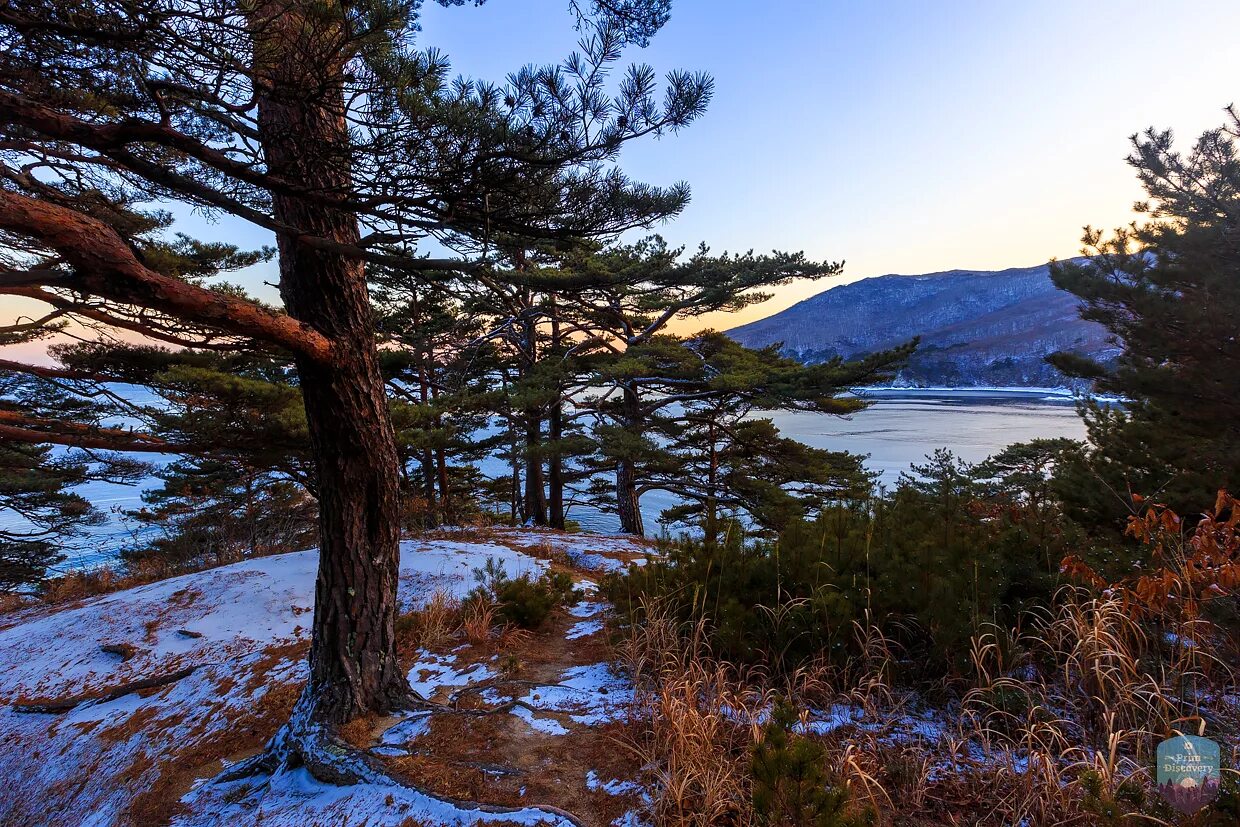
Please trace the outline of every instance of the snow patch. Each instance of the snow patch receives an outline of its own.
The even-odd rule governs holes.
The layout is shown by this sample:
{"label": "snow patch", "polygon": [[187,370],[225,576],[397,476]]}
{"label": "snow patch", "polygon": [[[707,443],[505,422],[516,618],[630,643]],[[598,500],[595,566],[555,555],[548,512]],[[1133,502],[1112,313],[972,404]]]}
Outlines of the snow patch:
{"label": "snow patch", "polygon": [[603,621],[599,619],[587,619],[574,624],[567,632],[565,636],[567,640],[573,640],[589,636],[603,631],[604,627]]}
{"label": "snow patch", "polygon": [[[48,813],[76,813],[88,827],[115,825],[135,796],[151,788],[170,759],[208,745],[255,711],[269,691],[295,687],[306,678],[305,647],[309,642],[318,554],[310,550],[252,559],[62,606],[34,608],[0,632],[0,780],[0,823],[40,823]],[[298,827],[311,823],[399,824],[406,818],[437,824],[469,824],[477,822],[568,824],[533,808],[496,816],[456,807],[410,791],[361,785],[347,790],[316,784],[302,773],[273,777],[271,796],[248,795],[246,785],[200,784],[187,799],[191,811],[178,824],[263,824]],[[461,598],[474,587],[473,569],[497,558],[511,575],[542,573],[547,563],[500,544],[438,539],[402,541],[398,598],[403,609],[421,607],[439,590]],[[487,679],[492,674],[484,664],[456,668],[452,658],[425,656],[414,669],[415,688],[424,693]],[[67,701],[101,695],[135,681],[183,673],[188,674],[159,688],[106,701],[85,700],[57,715],[16,712],[15,702]],[[402,732],[411,741],[427,722],[410,719]],[[125,645],[127,657],[102,650]],[[389,810],[383,801],[391,795],[397,804]]]}
{"label": "snow patch", "polygon": [[574,617],[583,618],[588,618],[593,617],[602,611],[606,607],[602,602],[583,600],[568,609],[568,613]]}
{"label": "snow patch", "polygon": [[477,663],[459,670],[452,667],[457,659],[453,654],[438,655],[421,648],[417,653],[418,659],[408,673],[408,678],[411,688],[424,698],[432,698],[438,689],[462,687],[494,677],[494,673],[484,663]]}
{"label": "snow patch", "polygon": [[[278,642],[309,641],[318,558],[316,549],[248,560],[227,566],[190,574],[92,599],[67,609],[52,608],[17,625],[0,630],[0,702],[12,702],[16,697],[55,698],[81,695],[100,687],[110,687],[180,669],[223,661]],[[461,599],[475,586],[472,570],[492,558],[499,560],[513,577],[528,571],[536,576],[548,567],[545,562],[498,544],[434,540],[402,542],[399,598],[403,611],[422,607],[438,589]],[[124,660],[101,649],[109,644],[130,644],[136,651]]]}
{"label": "snow patch", "polygon": [[424,713],[396,724],[385,731],[381,736],[380,743],[389,746],[399,746],[408,744],[429,731],[431,722],[429,713]]}
{"label": "snow patch", "polygon": [[525,548],[540,547],[564,554],[574,566],[598,573],[617,573],[625,571],[629,564],[644,565],[652,550],[649,545],[639,540],[627,537],[592,534],[566,534],[528,530],[523,530],[518,534],[506,535],[516,546]]}
{"label": "snow patch", "polygon": [[514,706],[510,713],[522,720],[534,730],[541,733],[554,736],[567,735],[570,731],[557,721],[551,718],[538,717],[530,710],[521,706]]}
{"label": "snow patch", "polygon": [[613,796],[640,794],[644,791],[642,785],[634,781],[614,780],[603,782],[594,769],[587,771],[586,782],[587,790],[594,791],[601,790]]}
{"label": "snow patch", "polygon": [[192,815],[177,817],[172,822],[173,827],[223,827],[231,825],[260,823],[272,827],[301,827],[312,824],[364,824],[370,827],[391,827],[411,823],[422,823],[446,827],[465,827],[476,824],[539,825],[543,827],[569,827],[569,819],[535,808],[515,808],[509,812],[492,813],[456,805],[409,788],[388,785],[360,784],[342,787],[320,783],[302,768],[271,777],[265,786],[248,781],[206,785],[190,793],[184,800],[193,811]]}
{"label": "snow patch", "polygon": [[613,672],[610,664],[605,662],[567,669],[560,677],[556,685],[534,688],[520,700],[538,709],[567,713],[574,722],[592,726],[604,724],[623,718],[633,702],[633,687],[629,681]]}

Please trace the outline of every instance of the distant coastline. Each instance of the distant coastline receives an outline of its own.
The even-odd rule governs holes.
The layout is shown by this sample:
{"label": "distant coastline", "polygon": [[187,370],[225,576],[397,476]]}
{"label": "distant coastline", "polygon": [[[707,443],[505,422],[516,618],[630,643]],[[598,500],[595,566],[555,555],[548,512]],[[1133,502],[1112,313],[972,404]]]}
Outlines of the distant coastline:
{"label": "distant coastline", "polygon": [[1052,396],[1068,398],[1077,398],[1083,396],[1080,392],[1066,386],[998,386],[966,385],[959,386],[937,385],[918,386],[914,385],[883,385],[853,388],[853,391],[859,393],[878,393],[883,394],[908,393],[993,394],[1041,396]]}
{"label": "distant coastline", "polygon": [[1088,399],[1107,405],[1123,405],[1124,399],[1113,395],[1090,393],[1064,386],[949,386],[943,385],[923,386],[901,385],[854,387],[850,392],[861,397],[890,398],[902,397],[911,398],[919,397],[930,398],[1000,398],[1052,404],[1071,404]]}

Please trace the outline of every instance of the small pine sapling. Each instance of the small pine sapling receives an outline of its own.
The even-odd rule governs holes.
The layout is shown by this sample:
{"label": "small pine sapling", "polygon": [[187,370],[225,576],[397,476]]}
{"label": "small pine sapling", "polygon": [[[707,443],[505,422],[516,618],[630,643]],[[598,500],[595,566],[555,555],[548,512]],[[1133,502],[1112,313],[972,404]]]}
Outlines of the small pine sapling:
{"label": "small pine sapling", "polygon": [[826,750],[823,744],[813,739],[796,734],[797,712],[788,702],[780,701],[775,706],[760,740],[753,746],[751,754],[752,798],[755,815],[759,824],[786,827],[859,827],[873,822],[870,811],[849,812],[849,793],[845,787],[832,784],[826,766]]}

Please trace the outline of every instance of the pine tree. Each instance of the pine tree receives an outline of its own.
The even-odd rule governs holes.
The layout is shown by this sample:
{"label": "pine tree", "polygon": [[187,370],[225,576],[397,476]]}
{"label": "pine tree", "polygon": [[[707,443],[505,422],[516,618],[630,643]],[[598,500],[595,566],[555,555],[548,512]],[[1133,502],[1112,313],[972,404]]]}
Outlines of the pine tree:
{"label": "pine tree", "polygon": [[1133,151],[1128,160],[1146,190],[1147,200],[1137,206],[1149,219],[1108,236],[1088,227],[1083,238],[1089,258],[1083,263],[1063,262],[1051,268],[1055,284],[1083,299],[1082,317],[1106,326],[1122,349],[1113,367],[1074,356],[1056,353],[1052,363],[1070,375],[1093,380],[1097,392],[1123,397],[1123,408],[1092,404],[1083,408],[1092,448],[1063,470],[1061,490],[1073,514],[1089,524],[1117,526],[1134,505],[1133,494],[1156,498],[1182,514],[1199,513],[1210,505],[1218,488],[1240,488],[1240,421],[1234,414],[1240,399],[1240,349],[1235,324],[1240,305],[1240,115],[1228,109],[1228,123],[1204,133],[1185,156],[1175,150],[1172,132],[1151,130],[1132,138]]}
{"label": "pine tree", "polygon": [[[145,495],[146,507],[128,515],[145,527],[158,528],[159,536],[147,546],[125,550],[124,558],[171,570],[190,564],[226,562],[245,554],[314,546],[314,533],[304,518],[314,509],[315,475],[310,459],[304,405],[290,361],[251,353],[175,350],[146,345],[77,343],[50,348],[62,367],[40,369],[43,375],[24,378],[27,399],[58,400],[58,410],[47,418],[62,430],[73,420],[88,433],[96,433],[99,421],[125,422],[125,429],[112,428],[112,439],[144,440],[130,450],[184,455],[154,473],[165,485]],[[32,409],[28,403],[21,411],[28,424]]]}
{"label": "pine tree", "polygon": [[0,592],[35,586],[46,577],[49,569],[65,559],[62,548],[83,536],[86,530],[103,522],[107,517],[72,488],[92,481],[131,482],[144,472],[137,463],[118,456],[92,454],[80,451],[57,455],[51,446],[11,441],[0,438],[0,513],[5,515],[5,526],[0,531]]}
{"label": "pine tree", "polygon": [[121,552],[126,560],[142,562],[171,574],[187,566],[224,564],[248,557],[311,548],[316,544],[317,509],[315,501],[302,486],[282,474],[254,467],[242,461],[210,457],[188,457],[166,465],[155,474],[164,484],[142,494],[144,507],[126,512],[127,517],[156,532],[146,545]]}
{"label": "pine tree", "polygon": [[[623,145],[634,138],[682,128],[703,112],[712,92],[709,78],[684,72],[670,73],[662,103],[652,69],[634,66],[610,97],[603,82],[626,44],[645,42],[667,18],[663,0],[573,5],[585,30],[582,52],[558,67],[532,67],[514,73],[503,87],[472,81],[451,82],[443,54],[411,45],[421,33],[415,3],[274,1],[256,3],[111,0],[84,6],[75,0],[15,0],[0,18],[0,153],[1,293],[43,303],[49,310],[33,326],[76,321],[106,332],[121,330],[180,348],[276,351],[293,362],[302,398],[320,517],[320,561],[309,677],[292,720],[266,758],[299,762],[338,781],[344,771],[329,745],[336,726],[361,715],[386,712],[413,701],[395,652],[400,472],[368,294],[367,266],[392,265],[415,282],[449,272],[481,279],[495,277],[489,239],[506,233],[539,244],[620,233],[679,213],[689,197],[685,184],[662,188],[633,183],[613,165]],[[167,237],[168,216],[141,207],[161,200],[232,217],[274,233],[282,309],[271,308],[208,280],[240,265],[243,254],[229,247]],[[10,439],[152,449],[150,439],[19,416],[8,424]],[[449,255],[425,258],[417,247],[433,237]],[[551,289],[578,290],[592,279],[556,280]]]}
{"label": "pine tree", "polygon": [[763,726],[762,739],[755,744],[751,751],[752,795],[754,811],[759,824],[783,827],[860,827],[873,821],[871,811],[850,812],[848,787],[832,783],[827,771],[825,747],[815,739],[795,734],[799,721],[795,710],[787,701],[779,701],[772,709],[770,720]]}
{"label": "pine tree", "polygon": [[858,458],[835,452],[819,451],[781,437],[769,421],[750,419],[756,411],[803,410],[831,414],[849,414],[867,406],[863,398],[841,395],[851,387],[878,382],[906,358],[913,344],[848,363],[838,359],[807,367],[778,354],[778,345],[760,350],[746,349],[717,332],[705,331],[689,339],[657,334],[597,362],[594,384],[606,390],[586,403],[601,419],[594,432],[600,443],[600,467],[615,468],[614,502],[625,531],[642,534],[639,499],[647,491],[661,488],[689,501],[666,515],[672,519],[700,516],[712,543],[723,507],[729,507],[772,529],[792,516],[820,507],[826,499],[866,486]]}
{"label": "pine tree", "polygon": [[577,327],[587,342],[579,349],[596,357],[592,387],[605,388],[590,405],[599,419],[593,431],[600,438],[603,460],[614,469],[615,484],[610,496],[625,533],[644,534],[640,506],[642,466],[668,462],[666,455],[659,450],[664,413],[690,396],[696,367],[675,337],[666,336],[667,326],[674,321],[684,322],[715,311],[734,311],[770,297],[765,290],[798,279],[817,279],[840,273],[841,263],[808,261],[802,253],[732,254],[713,255],[704,244],[686,258],[682,248],[670,248],[661,237],[653,236],[634,244],[584,252],[563,262],[564,269],[584,275],[606,275],[603,285],[576,292],[567,298],[582,310]]}
{"label": "pine tree", "polygon": [[860,398],[838,396],[850,386],[867,383],[889,374],[904,352],[885,354],[880,358],[849,363],[838,361],[807,367],[779,354],[776,347],[749,350],[721,334],[707,331],[681,344],[682,349],[692,356],[688,363],[699,373],[696,385],[688,385],[685,376],[678,379],[682,390],[690,390],[676,411],[665,417],[664,431],[670,437],[664,446],[676,471],[648,474],[642,486],[646,489],[660,488],[672,492],[685,503],[665,513],[664,519],[700,521],[708,547],[716,543],[724,511],[749,523],[754,531],[779,531],[792,520],[810,517],[831,501],[864,495],[872,486],[859,455],[815,449],[781,436],[771,420],[759,416],[764,411],[799,410],[838,415],[861,409],[865,403]]}
{"label": "pine tree", "polygon": [[443,284],[412,284],[399,273],[386,268],[374,268],[371,279],[378,331],[384,346],[379,354],[389,396],[401,466],[406,524],[425,528],[464,519],[477,500],[478,474],[473,465],[493,448],[494,438],[479,437],[497,400],[489,381],[496,366],[495,350],[483,338],[483,321]]}
{"label": "pine tree", "polygon": [[[114,446],[128,450],[147,451],[155,440],[112,426],[91,405],[74,397],[46,376],[32,375],[0,376],[0,514],[5,518],[0,533],[0,590],[24,589],[39,583],[53,566],[65,559],[62,549],[85,536],[89,529],[104,522],[107,518],[74,488],[92,482],[132,483],[150,471],[148,465],[107,448]],[[39,433],[48,425],[72,433],[74,446],[56,449]],[[37,373],[57,375],[56,369],[38,368]]]}

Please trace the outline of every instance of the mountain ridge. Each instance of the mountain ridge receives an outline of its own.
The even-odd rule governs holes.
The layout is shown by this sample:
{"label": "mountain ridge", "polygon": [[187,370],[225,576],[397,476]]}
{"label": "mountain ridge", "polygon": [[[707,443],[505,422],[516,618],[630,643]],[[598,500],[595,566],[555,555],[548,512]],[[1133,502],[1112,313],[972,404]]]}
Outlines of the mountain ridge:
{"label": "mountain ridge", "polygon": [[836,357],[853,358],[894,347],[920,335],[921,345],[894,382],[906,386],[1072,386],[1076,383],[1045,362],[1046,355],[1063,349],[1107,362],[1120,353],[1102,326],[1080,319],[1077,298],[1055,287],[1046,264],[997,270],[957,269],[917,275],[885,274],[830,288],[768,317],[728,330],[728,335],[745,346],[758,347],[781,343],[783,352],[810,364]]}

